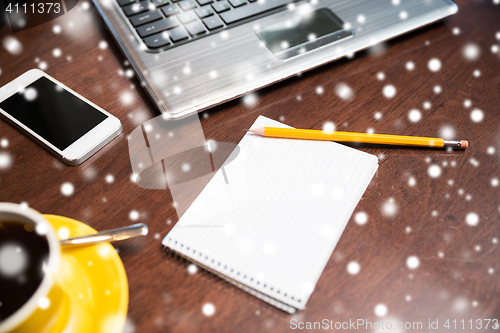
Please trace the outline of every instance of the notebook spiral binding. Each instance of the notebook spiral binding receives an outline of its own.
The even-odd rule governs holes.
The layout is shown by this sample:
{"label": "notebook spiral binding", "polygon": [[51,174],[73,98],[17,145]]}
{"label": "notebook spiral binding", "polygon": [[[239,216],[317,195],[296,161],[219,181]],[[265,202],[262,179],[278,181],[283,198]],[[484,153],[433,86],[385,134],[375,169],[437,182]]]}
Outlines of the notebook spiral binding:
{"label": "notebook spiral binding", "polygon": [[297,309],[276,299],[262,293],[222,274],[206,266],[201,263],[190,258],[178,252],[171,248],[165,246],[164,248],[167,254],[168,254],[175,258],[175,259],[193,263],[207,272],[221,279],[254,296],[267,303],[288,313],[293,314],[297,313]]}

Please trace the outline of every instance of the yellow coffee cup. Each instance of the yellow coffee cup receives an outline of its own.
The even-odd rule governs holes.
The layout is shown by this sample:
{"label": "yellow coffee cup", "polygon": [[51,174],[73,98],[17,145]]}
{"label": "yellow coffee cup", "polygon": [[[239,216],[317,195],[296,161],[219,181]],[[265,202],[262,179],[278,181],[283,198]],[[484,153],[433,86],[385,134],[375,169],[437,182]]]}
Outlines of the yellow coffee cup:
{"label": "yellow coffee cup", "polygon": [[9,203],[0,203],[0,286],[0,333],[10,332],[14,333],[38,332],[43,333],[63,331],[69,316],[69,298],[58,280],[61,258],[61,247],[53,227],[41,214],[26,206]]}

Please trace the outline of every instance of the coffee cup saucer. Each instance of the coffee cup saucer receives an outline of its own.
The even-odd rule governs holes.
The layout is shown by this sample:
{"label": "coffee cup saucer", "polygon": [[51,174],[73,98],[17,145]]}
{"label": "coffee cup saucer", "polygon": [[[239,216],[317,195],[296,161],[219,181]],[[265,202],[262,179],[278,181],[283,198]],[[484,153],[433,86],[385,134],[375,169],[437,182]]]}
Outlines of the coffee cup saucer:
{"label": "coffee cup saucer", "polygon": [[[87,333],[122,333],[125,322],[128,304],[128,283],[123,263],[112,245],[108,243],[99,243],[101,244],[62,248],[60,272],[58,278],[69,300],[69,308],[68,317],[63,326],[62,332]],[[96,233],[96,230],[81,222],[65,217],[53,215],[43,215],[54,227],[59,239],[74,237]],[[56,331],[61,332],[60,326]]]}

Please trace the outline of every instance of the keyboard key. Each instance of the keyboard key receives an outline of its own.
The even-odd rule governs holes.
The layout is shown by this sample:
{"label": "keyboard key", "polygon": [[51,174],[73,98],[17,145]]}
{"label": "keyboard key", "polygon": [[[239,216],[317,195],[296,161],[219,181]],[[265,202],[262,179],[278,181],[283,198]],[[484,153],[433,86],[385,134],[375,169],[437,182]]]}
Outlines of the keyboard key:
{"label": "keyboard key", "polygon": [[220,13],[228,10],[231,8],[228,2],[226,1],[217,1],[216,3],[212,4],[213,9],[218,13]]}
{"label": "keyboard key", "polygon": [[214,16],[207,18],[203,19],[203,23],[206,25],[209,30],[213,30],[219,28],[223,26],[223,23],[220,18],[216,16]]}
{"label": "keyboard key", "polygon": [[208,6],[201,7],[196,9],[195,11],[199,18],[204,18],[210,16],[214,14],[214,12],[211,6],[208,5]]}
{"label": "keyboard key", "polygon": [[163,7],[162,8],[163,13],[168,17],[169,16],[175,15],[179,13],[180,13],[180,9],[174,4],[170,4]]}
{"label": "keyboard key", "polygon": [[160,7],[171,4],[169,0],[151,0],[151,1],[156,7]]}
{"label": "keyboard key", "polygon": [[164,33],[159,33],[155,35],[143,39],[144,43],[150,48],[158,48],[163,46],[170,45],[170,41],[166,32],[162,32]]}
{"label": "keyboard key", "polygon": [[200,6],[205,6],[203,5],[209,4],[213,2],[213,0],[197,0],[197,2],[198,2]]}
{"label": "keyboard key", "polygon": [[117,0],[119,5],[121,6],[125,6],[136,2],[135,0]]}
{"label": "keyboard key", "polygon": [[180,21],[184,24],[191,22],[196,20],[196,14],[192,10],[180,14],[177,16]]}
{"label": "keyboard key", "polygon": [[181,27],[178,27],[167,31],[171,39],[174,43],[181,40],[186,39],[189,37],[186,31]]}
{"label": "keyboard key", "polygon": [[151,23],[142,26],[136,29],[138,33],[141,37],[145,37],[159,32],[168,29],[175,27],[179,25],[179,20],[175,17],[169,17],[171,18],[166,18],[162,20],[155,21]]}
{"label": "keyboard key", "polygon": [[186,11],[197,7],[197,5],[195,1],[193,0],[185,0],[180,2],[179,3],[179,4],[183,11]]}
{"label": "keyboard key", "polygon": [[245,5],[246,5],[246,1],[244,0],[229,0],[229,1],[234,8],[239,7]]}
{"label": "keyboard key", "polygon": [[150,3],[147,1],[142,1],[137,3],[131,4],[122,8],[124,12],[127,16],[130,16],[144,12],[148,10],[148,7]]}
{"label": "keyboard key", "polygon": [[220,16],[226,24],[230,24],[250,17],[279,7],[288,4],[291,0],[267,0],[264,2],[257,2],[252,5],[234,9],[220,14]]}
{"label": "keyboard key", "polygon": [[192,36],[194,36],[205,32],[206,31],[202,24],[198,21],[196,21],[185,25],[185,27]]}
{"label": "keyboard key", "polygon": [[136,15],[129,18],[133,26],[136,27],[140,25],[148,23],[163,18],[158,9],[154,11],[151,11]]}

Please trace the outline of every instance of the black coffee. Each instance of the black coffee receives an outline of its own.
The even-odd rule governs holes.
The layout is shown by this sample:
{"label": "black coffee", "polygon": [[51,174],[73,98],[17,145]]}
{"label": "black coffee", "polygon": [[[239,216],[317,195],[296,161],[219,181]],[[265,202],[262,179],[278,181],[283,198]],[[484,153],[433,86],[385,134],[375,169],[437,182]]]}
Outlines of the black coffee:
{"label": "black coffee", "polygon": [[37,233],[32,225],[11,221],[6,221],[0,220],[0,321],[8,317],[19,309],[32,296],[39,286],[44,276],[42,265],[48,261],[49,251],[49,245],[46,237]]}

